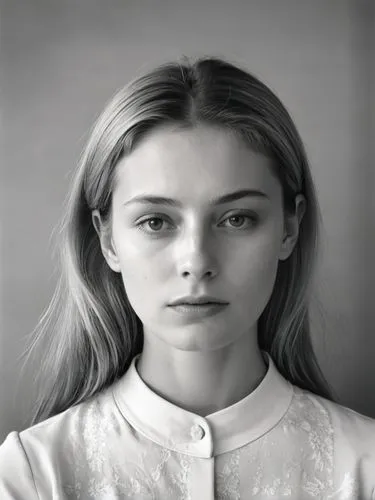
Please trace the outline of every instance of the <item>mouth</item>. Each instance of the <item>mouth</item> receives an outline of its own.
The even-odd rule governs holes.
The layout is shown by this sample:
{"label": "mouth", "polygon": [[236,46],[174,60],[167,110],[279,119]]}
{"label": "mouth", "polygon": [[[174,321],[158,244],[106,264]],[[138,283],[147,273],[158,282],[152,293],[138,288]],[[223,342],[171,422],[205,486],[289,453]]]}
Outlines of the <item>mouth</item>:
{"label": "mouth", "polygon": [[203,318],[214,316],[218,314],[227,308],[228,303],[209,302],[203,303],[180,303],[169,306],[171,310],[180,316],[185,318],[189,320],[200,320]]}
{"label": "mouth", "polygon": [[171,304],[170,307],[185,306],[200,307],[214,305],[225,305],[225,303],[219,302],[179,302],[177,303]]}
{"label": "mouth", "polygon": [[186,297],[181,297],[170,303],[169,306],[175,307],[180,305],[187,306],[201,306],[224,305],[228,305],[228,302],[222,300],[216,297],[204,296],[184,296]]}

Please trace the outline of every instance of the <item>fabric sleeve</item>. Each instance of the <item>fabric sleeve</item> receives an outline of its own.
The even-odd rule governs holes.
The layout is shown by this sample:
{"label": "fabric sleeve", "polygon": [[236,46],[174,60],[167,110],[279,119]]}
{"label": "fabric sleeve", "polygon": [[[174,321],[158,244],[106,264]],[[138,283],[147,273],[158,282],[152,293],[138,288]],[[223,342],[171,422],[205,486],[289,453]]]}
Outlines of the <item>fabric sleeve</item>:
{"label": "fabric sleeve", "polygon": [[6,438],[0,447],[0,500],[39,500],[39,496],[37,492],[31,468],[26,454],[20,440],[18,431],[12,431]]}

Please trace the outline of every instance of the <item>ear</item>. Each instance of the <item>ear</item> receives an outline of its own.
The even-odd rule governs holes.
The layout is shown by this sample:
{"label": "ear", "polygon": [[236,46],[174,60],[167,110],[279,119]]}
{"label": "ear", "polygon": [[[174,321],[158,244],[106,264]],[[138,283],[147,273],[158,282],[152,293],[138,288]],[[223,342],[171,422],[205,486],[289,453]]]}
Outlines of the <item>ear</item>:
{"label": "ear", "polygon": [[279,258],[281,260],[287,260],[291,254],[298,240],[300,224],[305,213],[306,207],[306,199],[302,194],[298,194],[295,199],[295,213],[291,215],[285,215],[284,233]]}
{"label": "ear", "polygon": [[107,263],[112,270],[116,272],[121,272],[120,265],[116,250],[111,233],[109,229],[104,227],[99,210],[92,210],[92,222],[95,229],[98,235],[100,242],[102,252],[105,259]]}

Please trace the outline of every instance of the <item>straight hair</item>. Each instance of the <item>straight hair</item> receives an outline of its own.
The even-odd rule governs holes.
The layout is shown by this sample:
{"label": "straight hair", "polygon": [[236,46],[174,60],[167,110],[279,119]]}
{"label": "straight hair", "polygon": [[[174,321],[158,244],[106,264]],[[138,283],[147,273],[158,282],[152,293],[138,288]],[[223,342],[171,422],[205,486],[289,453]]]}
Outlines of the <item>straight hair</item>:
{"label": "straight hair", "polygon": [[187,57],[178,62],[164,64],[133,80],[112,98],[94,125],[73,177],[58,230],[57,250],[61,272],[51,301],[31,335],[22,356],[27,364],[34,353],[42,353],[36,381],[38,390],[30,425],[35,424],[88,399],[124,375],[135,355],[143,349],[143,328],[127,297],[126,289],[119,274],[112,271],[103,257],[98,236],[92,222],[92,210],[99,210],[105,227],[111,228],[111,197],[116,181],[116,166],[119,159],[130,154],[143,138],[158,127],[168,125],[191,127],[201,124],[223,128],[232,131],[253,150],[270,158],[274,172],[282,185],[284,213],[294,213],[296,194],[303,194],[308,204],[300,225],[299,238],[289,258],[279,262],[274,288],[269,301],[258,321],[258,347],[269,353],[280,373],[293,384],[333,401],[332,391],[320,368],[312,346],[309,307],[319,247],[321,215],[306,153],[300,136],[289,114],[277,96],[258,78],[239,66],[216,57],[204,57],[191,63]]}

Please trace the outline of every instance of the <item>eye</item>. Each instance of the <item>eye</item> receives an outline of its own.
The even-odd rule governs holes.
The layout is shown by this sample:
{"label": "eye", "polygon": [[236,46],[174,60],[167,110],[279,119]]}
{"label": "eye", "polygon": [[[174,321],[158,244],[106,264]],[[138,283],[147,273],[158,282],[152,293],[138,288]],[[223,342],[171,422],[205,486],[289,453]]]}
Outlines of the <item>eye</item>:
{"label": "eye", "polygon": [[246,229],[246,228],[255,226],[258,221],[258,219],[254,214],[250,214],[238,213],[230,216],[231,217],[226,218],[224,222],[229,222],[230,224],[229,228],[230,227],[240,229]]}
{"label": "eye", "polygon": [[159,216],[154,216],[146,219],[137,224],[137,228],[147,233],[157,233],[161,231],[164,222],[168,222],[163,217]]}
{"label": "eye", "polygon": [[[135,225],[140,230],[150,235],[155,234],[161,233],[165,230],[171,230],[172,225],[164,216],[160,215],[155,215],[146,219]],[[253,227],[257,224],[258,220],[257,214],[241,213],[235,213],[225,219],[220,225],[222,225],[227,222],[229,222],[229,226],[227,225],[225,226],[234,229],[239,229],[244,230]]]}

